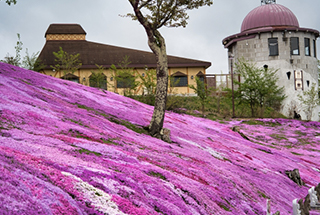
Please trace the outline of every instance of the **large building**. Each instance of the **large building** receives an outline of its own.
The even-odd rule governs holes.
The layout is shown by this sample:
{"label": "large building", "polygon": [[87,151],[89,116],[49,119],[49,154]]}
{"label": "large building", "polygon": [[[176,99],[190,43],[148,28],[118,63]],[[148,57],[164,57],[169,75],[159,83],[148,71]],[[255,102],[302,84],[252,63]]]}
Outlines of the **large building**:
{"label": "large building", "polygon": [[[254,62],[257,66],[278,69],[278,85],[284,87],[284,92],[287,96],[283,103],[281,111],[284,115],[290,117],[295,109],[304,119],[308,118],[302,106],[299,102],[298,95],[305,91],[310,89],[314,83],[318,89],[318,80],[317,59],[316,42],[319,35],[319,31],[312,29],[300,27],[298,20],[291,10],[284,6],[277,4],[275,0],[261,0],[261,6],[254,9],[244,18],[241,28],[241,32],[227,37],[223,41],[224,47],[228,49],[229,65],[229,71],[231,71],[237,61],[242,58],[248,61]],[[318,114],[319,108],[313,109],[312,120],[319,120]]]}
{"label": "large building", "polygon": [[[153,53],[103,44],[92,42],[86,40],[86,33],[82,27],[78,24],[51,24],[45,34],[46,42],[39,56],[42,63],[46,66],[42,72],[53,77],[68,79],[88,86],[92,85],[90,80],[92,73],[98,70],[97,65],[105,68],[103,72],[105,79],[103,86],[106,90],[122,93],[122,84],[117,83],[114,77],[114,73],[110,68],[112,64],[117,66],[127,56],[131,62],[128,66],[132,69],[134,74],[145,75],[147,69],[156,69],[156,60]],[[169,74],[174,81],[179,80],[174,92],[180,94],[194,94],[194,91],[187,85],[195,85],[195,77],[204,77],[207,68],[211,66],[210,62],[202,61],[171,56],[168,56],[168,60]],[[66,73],[62,71],[56,71],[51,67],[57,64],[53,52],[58,52],[60,47],[69,54],[80,54],[79,58],[82,64],[81,68],[73,73]],[[143,90],[139,85],[135,93],[142,94]]]}

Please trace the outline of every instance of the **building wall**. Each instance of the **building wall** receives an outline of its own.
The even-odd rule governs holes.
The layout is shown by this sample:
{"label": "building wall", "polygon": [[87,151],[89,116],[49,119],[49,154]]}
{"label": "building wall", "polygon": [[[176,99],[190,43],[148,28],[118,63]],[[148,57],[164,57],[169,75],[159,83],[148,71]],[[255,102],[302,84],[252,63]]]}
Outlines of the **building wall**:
{"label": "building wall", "polygon": [[[272,32],[257,34],[255,38],[237,42],[232,48],[229,48],[229,57],[232,53],[234,56],[233,65],[239,59],[243,58],[248,61],[255,62],[258,67],[262,67],[267,64],[269,68],[278,69],[278,73],[277,73],[279,80],[278,82],[279,86],[284,86],[287,97],[284,101],[281,111],[283,114],[289,117],[289,110],[295,107],[296,111],[302,116],[302,119],[306,119],[306,115],[298,99],[298,95],[302,94],[303,90],[309,90],[314,82],[318,89],[318,80],[317,59],[314,55],[314,51],[313,40],[317,40],[314,34],[306,32],[299,32],[293,31],[291,32]],[[273,38],[278,38],[278,42],[279,56],[269,56],[269,51],[268,38]],[[299,37],[299,45],[300,55],[291,55],[290,46],[290,37]],[[303,89],[296,90],[294,76],[295,71],[302,71],[303,77],[302,81],[303,85]],[[310,48],[311,56],[305,56],[304,38],[310,38]],[[319,111],[319,106],[314,110],[312,120],[318,121],[319,119],[318,113]],[[291,74],[290,80],[287,75],[287,74],[289,71]],[[229,60],[229,68],[231,68],[231,60]]]}
{"label": "building wall", "polygon": [[[198,73],[201,72],[205,75],[205,68],[201,67],[190,68],[188,67],[182,67],[178,68],[169,68],[169,76],[172,75],[177,72],[180,72],[188,76],[188,85],[196,85],[196,81],[195,78]],[[113,71],[107,69],[103,72],[107,79],[107,90],[110,91],[123,95],[123,89],[118,89],[115,87],[116,83],[113,77],[114,75]],[[73,74],[79,77],[79,83],[84,85],[89,86],[90,82],[89,81],[89,77],[92,73],[92,71],[97,71],[99,70],[85,69],[81,69],[77,71]],[[170,87],[169,86],[168,92],[176,94],[195,95],[195,92],[190,87],[186,86],[187,87],[175,87],[170,89]],[[63,77],[65,75],[63,71],[44,70],[43,73],[54,77],[59,78]],[[145,71],[144,69],[137,69],[133,70],[136,76],[139,73],[141,75],[146,72]],[[140,85],[135,93],[135,94],[140,95],[142,94],[143,90],[143,89]],[[139,78],[138,81],[140,81]],[[170,82],[169,85],[170,86]]]}

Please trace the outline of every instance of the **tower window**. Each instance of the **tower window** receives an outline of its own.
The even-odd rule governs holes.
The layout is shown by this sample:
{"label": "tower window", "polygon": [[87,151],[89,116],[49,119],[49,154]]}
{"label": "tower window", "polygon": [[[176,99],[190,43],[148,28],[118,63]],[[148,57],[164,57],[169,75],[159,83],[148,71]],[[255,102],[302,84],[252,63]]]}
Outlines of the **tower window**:
{"label": "tower window", "polygon": [[299,38],[297,37],[291,37],[290,39],[291,55],[300,55],[299,50]]}
{"label": "tower window", "polygon": [[295,90],[303,90],[303,71],[296,70],[294,71],[295,79]]}
{"label": "tower window", "polygon": [[269,56],[277,56],[279,55],[278,46],[278,38],[270,38],[268,39],[269,51]]}
{"label": "tower window", "polygon": [[313,47],[314,53],[314,57],[317,57],[316,46],[316,40],[313,40]]}
{"label": "tower window", "polygon": [[310,49],[310,39],[308,38],[304,38],[305,48],[305,55],[307,56],[311,56]]}
{"label": "tower window", "polygon": [[290,80],[291,74],[291,72],[290,71],[286,73],[288,78],[288,80]]}

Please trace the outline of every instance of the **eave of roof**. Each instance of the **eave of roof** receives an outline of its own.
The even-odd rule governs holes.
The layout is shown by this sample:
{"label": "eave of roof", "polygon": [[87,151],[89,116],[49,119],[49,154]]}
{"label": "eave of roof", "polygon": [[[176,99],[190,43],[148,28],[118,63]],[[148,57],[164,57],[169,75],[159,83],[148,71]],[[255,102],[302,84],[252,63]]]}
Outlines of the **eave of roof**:
{"label": "eave of roof", "polygon": [[[56,65],[55,60],[53,52],[58,52],[60,47],[62,47],[64,51],[68,52],[70,54],[75,54],[79,53],[82,64],[82,69],[95,69],[97,68],[96,64],[102,66],[109,69],[112,64],[117,65],[122,61],[125,56],[129,56],[130,67],[135,68],[156,68],[157,65],[155,55],[151,52],[142,51],[133,49],[125,48],[114,46],[91,42],[85,40],[67,41],[59,41],[55,40],[53,41],[47,41],[40,54],[39,59],[46,65],[47,65],[45,69],[51,69],[50,65]],[[207,68],[211,66],[210,62],[196,60],[172,56],[168,55],[168,67],[202,67]]]}
{"label": "eave of roof", "polygon": [[233,44],[235,42],[243,40],[248,39],[254,38],[255,35],[262,33],[269,32],[288,31],[294,31],[307,32],[314,33],[316,38],[320,37],[319,36],[319,31],[318,31],[314,29],[305,28],[301,28],[284,26],[282,27],[265,27],[254,29],[249,30],[236,34],[230,36],[225,38],[222,42],[225,48],[227,48]]}

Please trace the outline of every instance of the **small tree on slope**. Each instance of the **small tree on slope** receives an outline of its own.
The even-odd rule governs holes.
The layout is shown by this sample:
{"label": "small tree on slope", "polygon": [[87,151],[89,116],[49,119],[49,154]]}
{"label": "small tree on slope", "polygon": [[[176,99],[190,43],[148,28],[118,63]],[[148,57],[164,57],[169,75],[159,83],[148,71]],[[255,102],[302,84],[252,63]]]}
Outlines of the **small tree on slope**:
{"label": "small tree on slope", "polygon": [[80,56],[80,54],[79,53],[74,55],[70,54],[65,51],[63,51],[62,47],[59,47],[59,51],[57,52],[53,52],[53,54],[56,58],[55,61],[57,64],[51,67],[57,71],[63,71],[65,77],[68,73],[74,74],[74,72],[78,70],[82,65],[82,64],[79,58]]}
{"label": "small tree on slope", "polygon": [[316,87],[316,85],[317,84],[313,83],[310,90],[306,91],[303,91],[302,95],[298,95],[299,101],[301,102],[304,107],[304,112],[305,112],[307,116],[307,120],[311,120],[312,119],[313,111],[320,103],[320,101]]}
{"label": "small tree on slope", "polygon": [[243,77],[244,81],[242,82],[235,80],[235,84],[238,85],[238,89],[234,95],[239,99],[240,103],[244,103],[250,106],[252,118],[257,115],[257,111],[260,107],[260,116],[263,117],[264,111],[266,107],[272,107],[277,109],[281,106],[281,102],[287,97],[283,93],[284,87],[279,87],[277,84],[278,77],[277,76],[277,70],[266,68],[259,68],[254,64],[247,62],[242,59],[236,65],[236,71]]}

